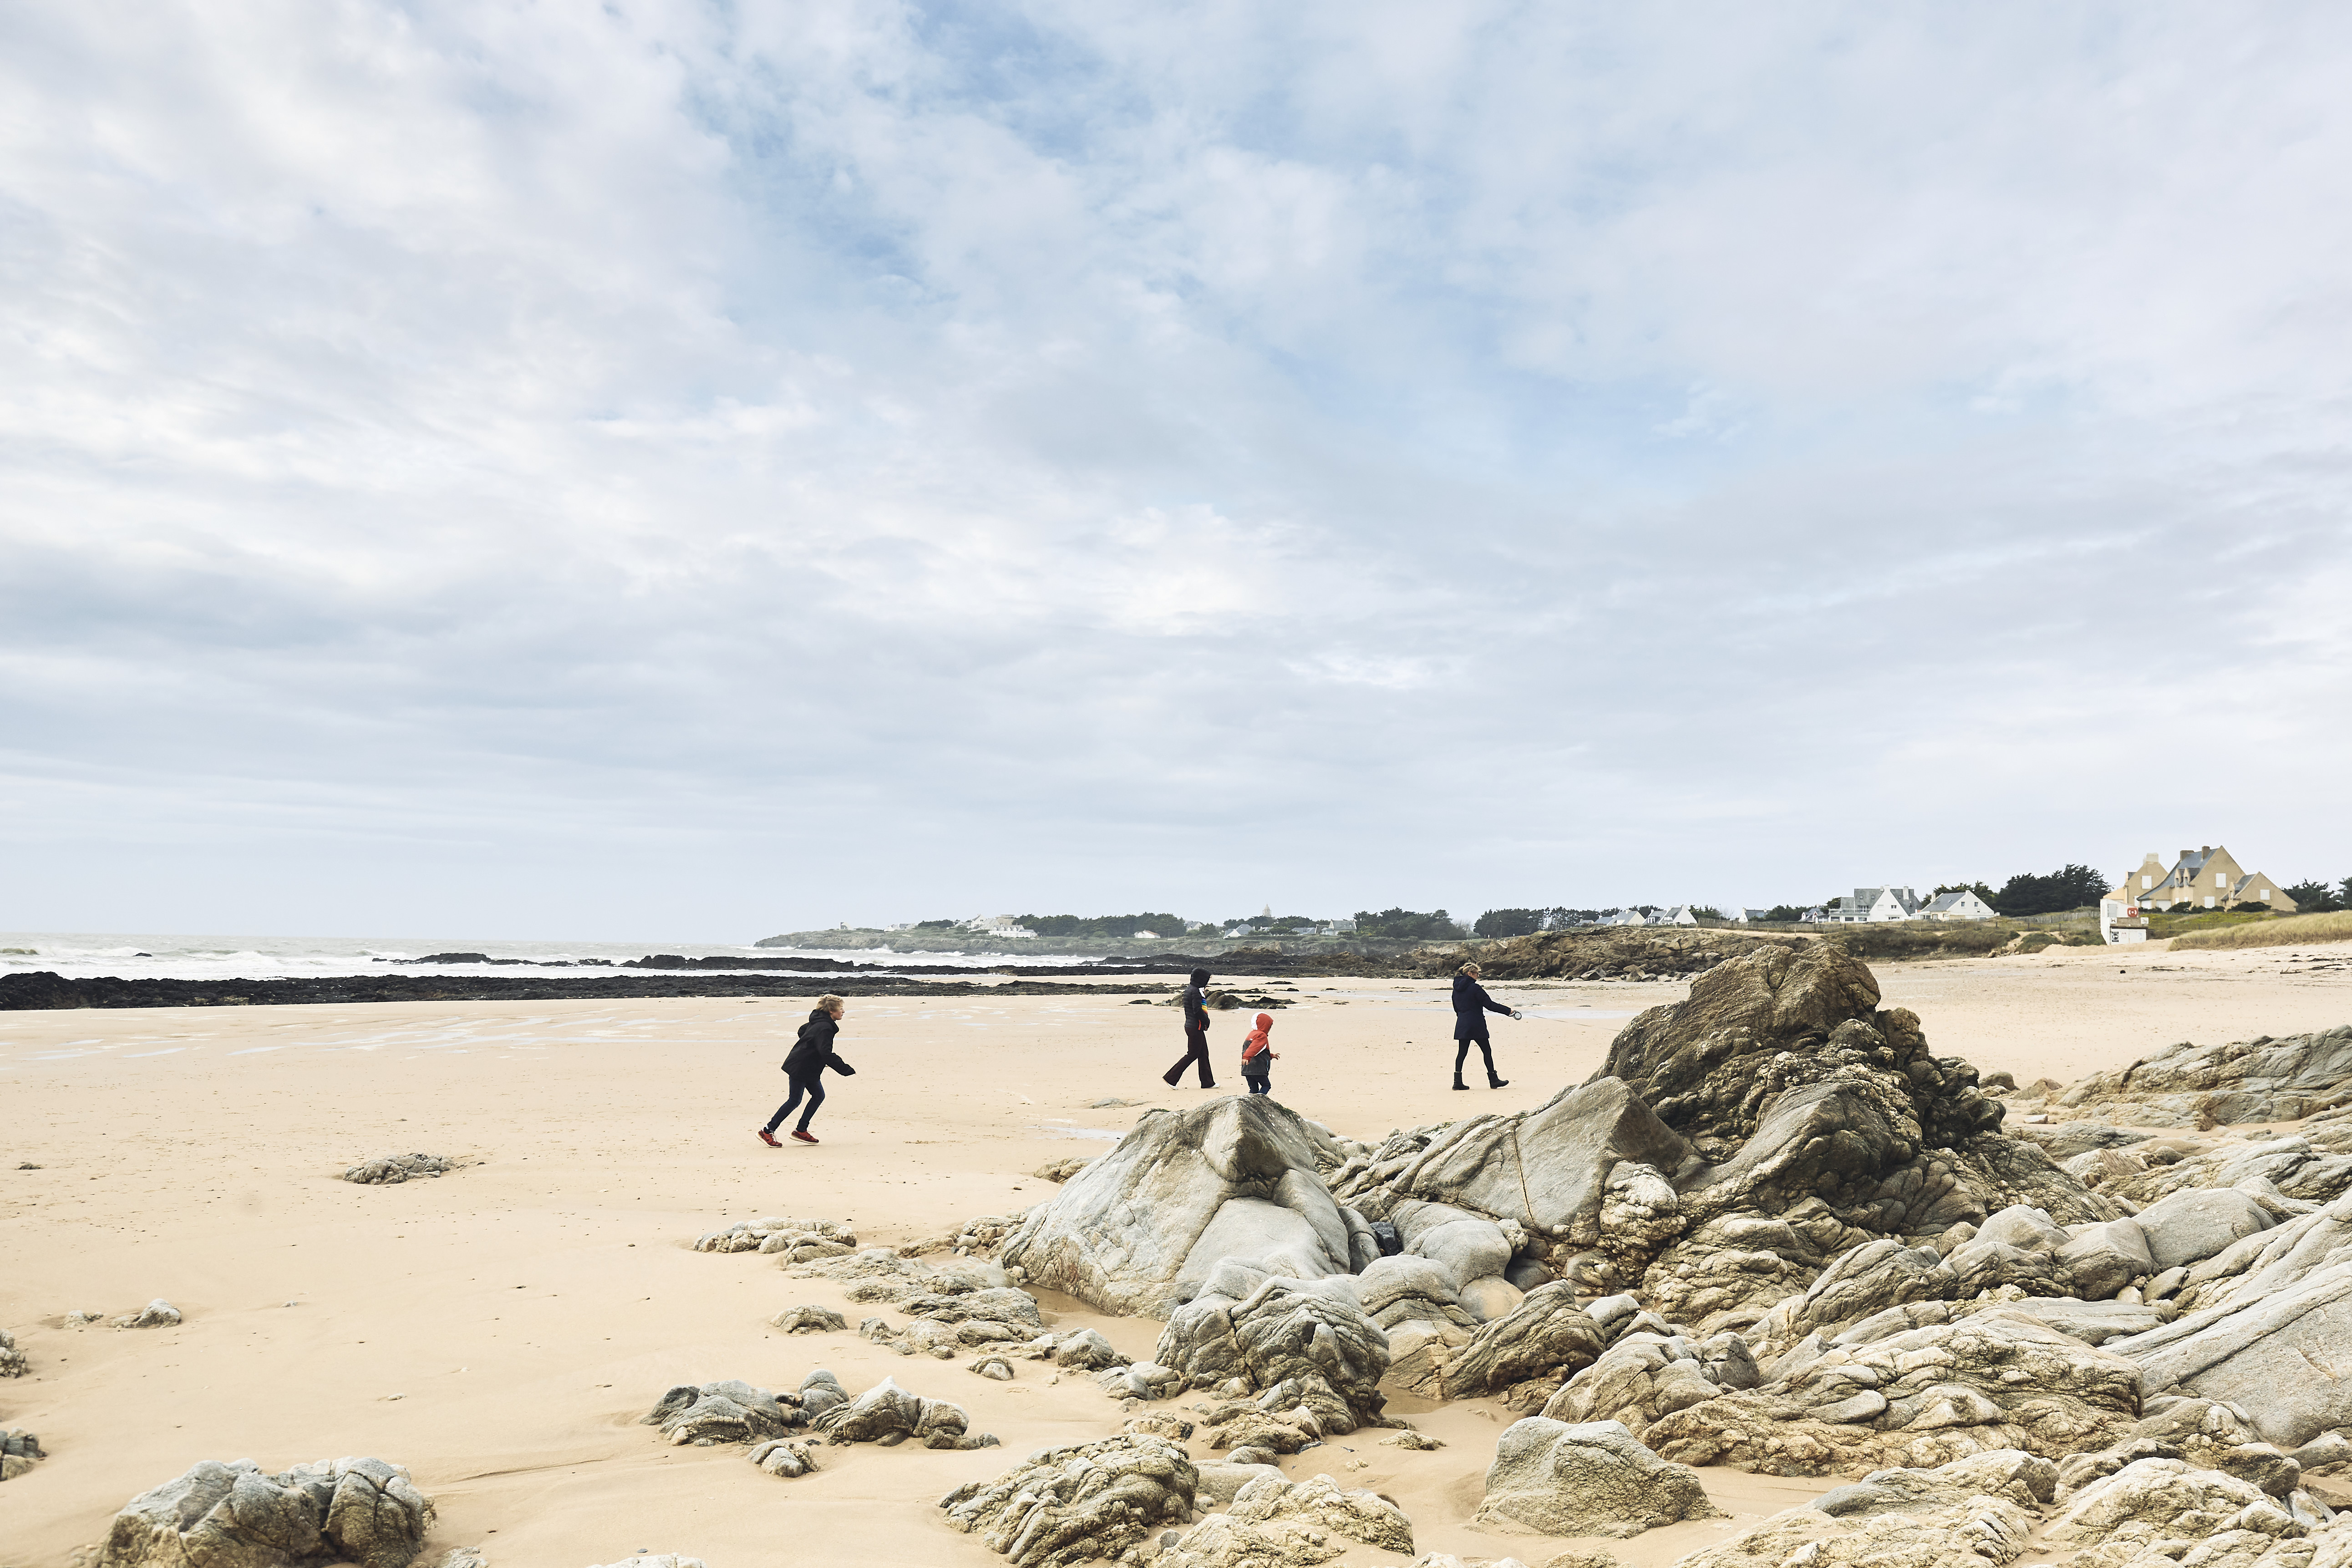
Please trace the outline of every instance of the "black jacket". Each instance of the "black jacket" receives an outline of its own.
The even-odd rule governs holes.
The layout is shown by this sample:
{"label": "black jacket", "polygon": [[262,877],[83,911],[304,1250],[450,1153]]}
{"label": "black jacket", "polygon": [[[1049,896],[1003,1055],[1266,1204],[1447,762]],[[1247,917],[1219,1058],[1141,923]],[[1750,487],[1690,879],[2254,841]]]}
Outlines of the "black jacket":
{"label": "black jacket", "polygon": [[834,1052],[834,1045],[840,1025],[825,1009],[813,1009],[810,1019],[800,1027],[795,1043],[782,1063],[782,1069],[790,1076],[815,1078],[828,1066],[841,1074],[854,1076],[856,1070]]}
{"label": "black jacket", "polygon": [[1488,1029],[1483,1013],[1489,1012],[1508,1015],[1512,1009],[1492,1000],[1476,979],[1465,974],[1456,974],[1453,984],[1453,1004],[1457,1017],[1454,1035],[1456,1039],[1486,1038]]}
{"label": "black jacket", "polygon": [[1189,984],[1181,992],[1181,1004],[1186,1032],[1203,1032],[1209,1027],[1210,1020],[1204,1003],[1204,987]]}

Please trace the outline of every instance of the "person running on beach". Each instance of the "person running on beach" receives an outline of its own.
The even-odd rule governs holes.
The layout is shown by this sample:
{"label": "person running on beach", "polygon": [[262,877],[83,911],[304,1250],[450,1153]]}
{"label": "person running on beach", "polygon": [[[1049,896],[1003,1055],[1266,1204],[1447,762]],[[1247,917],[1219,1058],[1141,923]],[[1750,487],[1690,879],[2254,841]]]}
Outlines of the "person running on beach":
{"label": "person running on beach", "polygon": [[1463,1069],[1470,1046],[1475,1042],[1484,1058],[1489,1087],[1496,1089],[1507,1086],[1508,1080],[1501,1079],[1496,1072],[1486,1017],[1486,1012],[1503,1014],[1517,1019],[1521,1014],[1492,1000],[1479,984],[1480,967],[1474,963],[1462,965],[1453,983],[1453,1003],[1456,1016],[1454,1037],[1457,1043],[1453,1089],[1465,1091],[1468,1087],[1463,1080]]}
{"label": "person running on beach", "polygon": [[1255,1016],[1255,1026],[1244,1038],[1242,1069],[1249,1093],[1255,1095],[1270,1095],[1270,1064],[1280,1056],[1271,1050],[1269,1035],[1273,1020],[1270,1014],[1262,1012]]}
{"label": "person running on beach", "polygon": [[1171,1088],[1177,1087],[1187,1065],[1197,1061],[1200,1088],[1215,1088],[1205,1037],[1211,1021],[1205,1005],[1205,990],[1211,973],[1204,969],[1195,969],[1181,994],[1187,1052],[1162,1077]]}
{"label": "person running on beach", "polygon": [[820,1142],[808,1131],[810,1121],[826,1097],[821,1077],[827,1067],[845,1076],[855,1076],[855,1069],[835,1052],[834,1046],[845,1008],[845,998],[831,994],[822,997],[798,1032],[796,1041],[782,1065],[791,1089],[788,1098],[757,1135],[771,1147],[782,1147],[772,1133],[805,1096],[806,1105],[791,1137],[812,1145]]}

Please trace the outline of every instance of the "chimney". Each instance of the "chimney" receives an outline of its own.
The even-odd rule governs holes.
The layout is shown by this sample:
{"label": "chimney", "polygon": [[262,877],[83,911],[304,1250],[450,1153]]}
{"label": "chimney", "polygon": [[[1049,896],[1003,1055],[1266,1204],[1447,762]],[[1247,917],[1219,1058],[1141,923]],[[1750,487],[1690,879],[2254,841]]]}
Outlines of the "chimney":
{"label": "chimney", "polygon": [[2209,845],[2200,847],[2200,855],[2210,858],[2212,852],[2212,847]]}

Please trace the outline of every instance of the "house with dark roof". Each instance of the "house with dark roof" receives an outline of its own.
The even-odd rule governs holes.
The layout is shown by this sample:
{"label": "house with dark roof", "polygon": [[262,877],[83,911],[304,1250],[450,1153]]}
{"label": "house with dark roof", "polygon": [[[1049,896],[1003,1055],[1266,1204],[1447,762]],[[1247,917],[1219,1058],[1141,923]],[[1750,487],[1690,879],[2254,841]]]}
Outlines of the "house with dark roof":
{"label": "house with dark roof", "polygon": [[1919,909],[1916,918],[1938,921],[1978,921],[1994,918],[1997,912],[1971,889],[1961,889],[1938,894]]}
{"label": "house with dark roof", "polygon": [[1903,887],[1857,888],[1853,894],[1840,898],[1835,907],[1826,910],[1825,919],[1828,923],[1872,923],[1915,919],[1923,903],[1914,889]]}

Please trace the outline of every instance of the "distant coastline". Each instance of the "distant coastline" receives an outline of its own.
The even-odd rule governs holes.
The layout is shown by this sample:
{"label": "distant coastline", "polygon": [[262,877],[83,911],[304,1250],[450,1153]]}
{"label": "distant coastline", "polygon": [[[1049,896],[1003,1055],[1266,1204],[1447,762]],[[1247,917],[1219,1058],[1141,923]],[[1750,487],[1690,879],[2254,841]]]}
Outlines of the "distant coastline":
{"label": "distant coastline", "polygon": [[969,930],[956,931],[838,928],[828,931],[791,932],[762,939],[752,945],[758,948],[889,952],[894,954],[1066,956],[1150,960],[1177,955],[1219,956],[1237,952],[1314,955],[1350,952],[1377,957],[1396,957],[1430,946],[1427,941],[1372,938],[1351,934],[1297,936],[1259,934],[1230,940],[1204,933],[1157,938],[1001,938]]}

